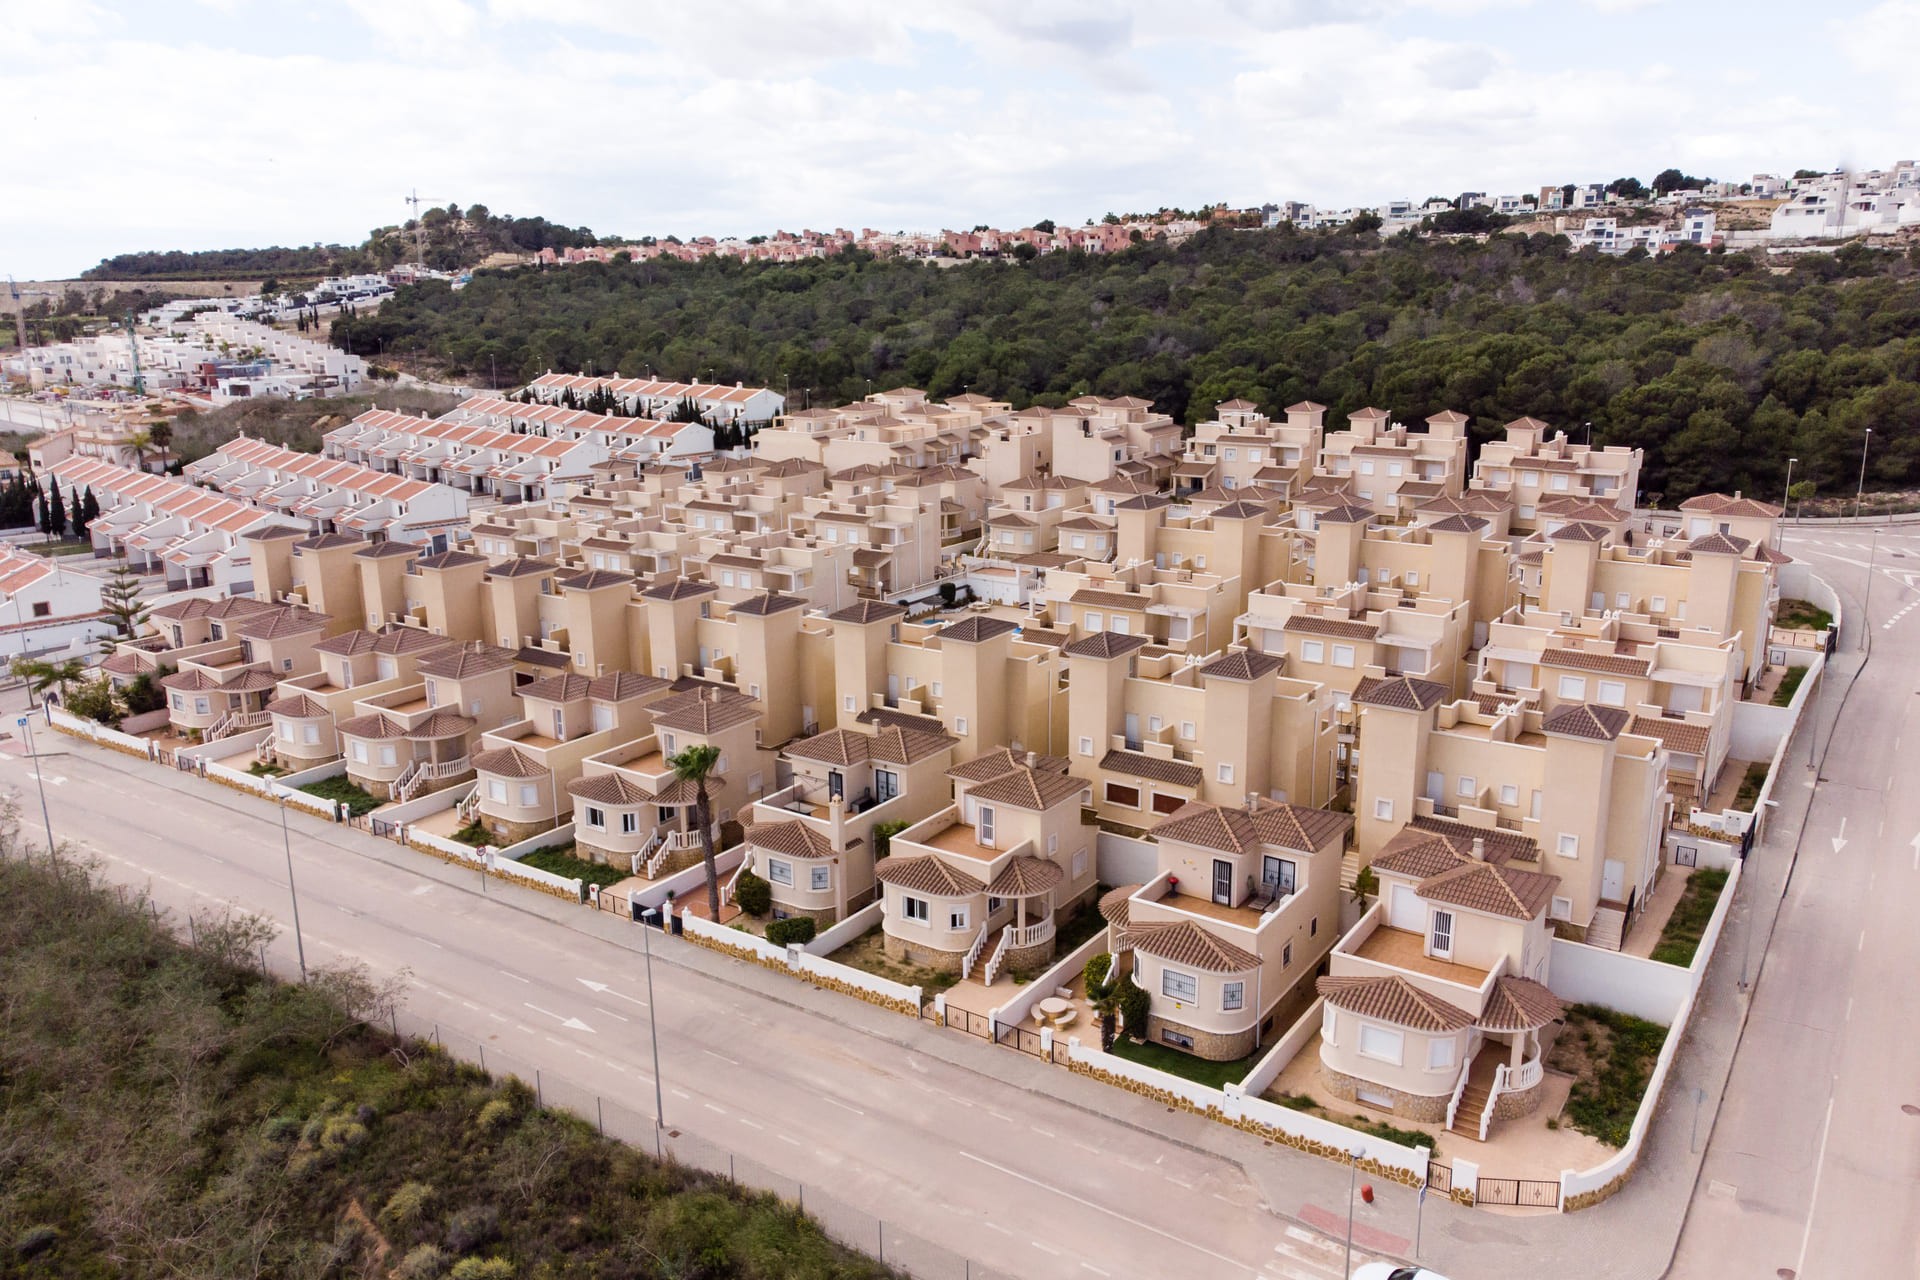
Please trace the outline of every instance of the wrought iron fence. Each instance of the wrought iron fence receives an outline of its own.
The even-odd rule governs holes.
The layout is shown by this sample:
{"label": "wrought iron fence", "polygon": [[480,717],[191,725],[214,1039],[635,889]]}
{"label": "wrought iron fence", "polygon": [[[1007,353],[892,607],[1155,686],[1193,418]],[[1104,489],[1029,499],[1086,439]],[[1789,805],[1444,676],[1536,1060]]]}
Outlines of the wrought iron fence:
{"label": "wrought iron fence", "polygon": [[1551,1208],[1557,1208],[1559,1204],[1560,1185],[1557,1180],[1508,1179],[1481,1177],[1477,1182],[1475,1197],[1479,1204]]}
{"label": "wrought iron fence", "polygon": [[1437,1193],[1446,1194],[1451,1192],[1453,1185],[1452,1166],[1435,1161],[1428,1161],[1427,1187]]}

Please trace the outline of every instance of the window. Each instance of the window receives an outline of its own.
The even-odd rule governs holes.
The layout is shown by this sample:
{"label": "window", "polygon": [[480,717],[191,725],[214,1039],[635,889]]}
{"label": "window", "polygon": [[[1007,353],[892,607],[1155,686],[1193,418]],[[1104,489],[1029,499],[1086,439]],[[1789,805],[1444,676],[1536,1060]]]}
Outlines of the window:
{"label": "window", "polygon": [[1162,1028],[1161,1035],[1162,1041],[1169,1045],[1185,1050],[1192,1050],[1195,1044],[1191,1035],[1168,1028]]}
{"label": "window", "polygon": [[1476,778],[1463,774],[1458,780],[1456,790],[1458,796],[1465,798],[1475,796],[1478,790]]}
{"label": "window", "polygon": [[851,712],[856,710],[856,700],[852,695],[844,696],[843,703],[845,711]]}
{"label": "window", "polygon": [[[488,787],[488,799],[504,803],[507,799],[507,788],[505,782],[498,780],[489,780]],[[359,758],[364,758],[364,754]]]}
{"label": "window", "polygon": [[991,806],[981,805],[976,810],[976,832],[981,844],[991,847],[995,832],[995,811]]}
{"label": "window", "polygon": [[670,733],[664,735],[663,746],[663,754],[667,756],[671,756],[677,753],[676,739],[674,734]]}
{"label": "window", "polygon": [[278,735],[281,740],[289,742],[294,741],[293,724],[282,721],[278,726]]}
{"label": "window", "polygon": [[1222,763],[1217,766],[1216,773],[1217,780],[1222,783],[1232,783],[1234,779],[1233,765],[1229,763]]}
{"label": "window", "polygon": [[1666,612],[1667,602],[1665,596],[1655,595],[1649,599],[1649,611],[1654,614],[1662,614]]}
{"label": "window", "polygon": [[933,697],[938,698],[942,696],[943,686],[941,681],[932,681],[930,686]]}
{"label": "window", "polygon": [[1059,838],[1057,832],[1048,834],[1047,841],[1046,851],[1049,857],[1057,853]]}
{"label": "window", "polygon": [[1586,690],[1586,682],[1584,677],[1564,675],[1559,678],[1557,689],[1558,695],[1562,698],[1577,700],[1584,700]]}
{"label": "window", "polygon": [[1604,705],[1620,707],[1625,705],[1626,687],[1622,681],[1602,680],[1598,681],[1597,694],[1597,701]]}
{"label": "window", "polygon": [[1318,664],[1324,661],[1325,649],[1324,642],[1317,640],[1304,640],[1301,645],[1301,655],[1302,661]]}
{"label": "window", "polygon": [[1454,1065],[1455,1045],[1453,1040],[1446,1038],[1435,1038],[1428,1041],[1427,1067],[1431,1070],[1442,1070],[1450,1068]]}
{"label": "window", "polygon": [[208,698],[204,697],[196,697],[194,701],[195,703],[194,710],[196,714],[203,715],[210,714],[210,703]]}
{"label": "window", "polygon": [[1579,848],[1579,838],[1576,834],[1562,833],[1558,835],[1557,846],[1557,853],[1562,857],[1574,858],[1578,856]]}
{"label": "window", "polygon": [[528,808],[535,807],[539,802],[539,790],[536,784],[524,783],[519,786],[519,806]]}
{"label": "window", "polygon": [[969,916],[968,909],[963,907],[950,908],[948,927],[950,931],[963,931],[969,927]]}
{"label": "window", "polygon": [[1283,945],[1283,953],[1282,957],[1283,969],[1291,965],[1292,951],[1292,946],[1290,941]]}
{"label": "window", "polygon": [[792,864],[787,861],[769,858],[767,862],[767,879],[772,883],[789,886],[793,885]]}
{"label": "window", "polygon": [[1355,648],[1350,645],[1335,644],[1332,651],[1332,660],[1335,667],[1352,668],[1355,664]]}
{"label": "window", "polygon": [[1196,726],[1194,722],[1188,721],[1182,721],[1180,731],[1180,735],[1183,740],[1193,740],[1196,736]]}
{"label": "window", "polygon": [[1093,753],[1093,739],[1089,736],[1081,736],[1079,739],[1079,752],[1084,756],[1091,756]]}
{"label": "window", "polygon": [[303,741],[308,744],[318,744],[320,740],[319,727],[313,724],[308,724],[303,727]]}
{"label": "window", "polygon": [[1564,920],[1570,919],[1572,907],[1572,903],[1569,897],[1554,895],[1551,900],[1549,918]]}
{"label": "window", "polygon": [[1410,570],[1405,573],[1405,582],[1407,586],[1411,588],[1419,586],[1420,576],[1418,571]]}
{"label": "window", "polygon": [[397,762],[397,755],[396,748],[392,746],[383,746],[380,750],[380,763],[384,766],[394,766]]}
{"label": "window", "polygon": [[812,891],[822,892],[831,888],[831,867],[823,865],[810,867],[809,872],[809,886]]}
{"label": "window", "polygon": [[1317,937],[1317,916],[1313,916],[1310,921],[1310,937]]}
{"label": "window", "polygon": [[903,915],[905,919],[917,921],[923,923],[927,922],[929,915],[929,905],[926,900],[904,895],[902,899]]}
{"label": "window", "polygon": [[351,754],[354,761],[360,763],[366,763],[368,759],[366,744],[360,741],[354,741],[351,745]]}
{"label": "window", "polygon": [[1222,1011],[1235,1011],[1244,1008],[1244,981],[1233,981],[1223,983],[1221,1007]]}
{"label": "window", "polygon": [[620,820],[620,830],[622,834],[631,835],[637,833],[639,824],[639,815],[635,812],[622,813]]}
{"label": "window", "polygon": [[966,717],[956,717],[954,723],[954,727],[956,735],[961,736],[968,736],[968,722]]}
{"label": "window", "polygon": [[1197,981],[1196,976],[1165,968],[1162,973],[1161,989],[1163,995],[1176,1001],[1190,1003],[1194,1001],[1197,995]]}
{"label": "window", "polygon": [[1398,1065],[1402,1062],[1403,1050],[1403,1034],[1399,1031],[1363,1023],[1360,1028],[1358,1050],[1361,1055]]}
{"label": "window", "polygon": [[1084,848],[1075,852],[1072,861],[1072,877],[1078,879],[1086,875],[1088,860],[1088,851]]}
{"label": "window", "polygon": [[1499,791],[1499,804],[1510,806],[1518,803],[1518,787],[1514,784],[1501,784]]}
{"label": "window", "polygon": [[1091,631],[1103,629],[1103,614],[1093,611],[1087,611],[1084,615],[1085,628]]}
{"label": "window", "polygon": [[1393,816],[1393,804],[1391,799],[1384,798],[1376,798],[1374,805],[1374,816],[1377,820],[1386,821],[1391,821]]}
{"label": "window", "polygon": [[1141,793],[1138,787],[1109,781],[1105,785],[1104,799],[1109,803],[1137,809],[1141,803]]}
{"label": "window", "polygon": [[895,772],[877,768],[874,772],[874,780],[876,803],[881,803],[900,795],[899,775]]}
{"label": "window", "polygon": [[604,811],[599,808],[590,806],[585,809],[586,826],[598,830],[604,830],[606,824]]}

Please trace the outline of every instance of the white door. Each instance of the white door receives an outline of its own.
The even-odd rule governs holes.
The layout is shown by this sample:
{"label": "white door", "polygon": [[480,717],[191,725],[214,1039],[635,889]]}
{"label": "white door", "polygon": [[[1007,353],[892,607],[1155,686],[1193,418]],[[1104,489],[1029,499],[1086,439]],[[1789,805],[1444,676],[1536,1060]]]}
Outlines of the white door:
{"label": "white door", "polygon": [[1430,934],[1430,954],[1436,958],[1444,959],[1451,958],[1453,914],[1447,911],[1436,910],[1432,912]]}
{"label": "white door", "polygon": [[1444,803],[1445,789],[1445,780],[1444,773],[1440,771],[1429,771],[1426,776],[1425,797],[1437,805]]}
{"label": "white door", "polygon": [[1613,901],[1624,901],[1625,886],[1625,870],[1623,861],[1608,859],[1603,862],[1603,873],[1601,889],[1601,897]]}
{"label": "white door", "polygon": [[1410,885],[1396,884],[1392,888],[1389,900],[1389,923],[1391,927],[1417,932],[1422,931],[1425,924],[1425,912],[1417,893]]}
{"label": "white door", "polygon": [[1136,712],[1126,712],[1124,719],[1124,740],[1128,749],[1138,750],[1141,745],[1139,717]]}

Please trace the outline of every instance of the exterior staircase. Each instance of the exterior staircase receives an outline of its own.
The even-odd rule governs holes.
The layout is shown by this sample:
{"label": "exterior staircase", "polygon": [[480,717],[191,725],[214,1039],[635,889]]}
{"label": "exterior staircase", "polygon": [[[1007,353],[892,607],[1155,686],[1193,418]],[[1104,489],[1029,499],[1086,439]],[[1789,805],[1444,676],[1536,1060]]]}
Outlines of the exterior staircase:
{"label": "exterior staircase", "polygon": [[1350,849],[1343,854],[1339,882],[1342,892],[1347,895],[1351,895],[1360,869],[1358,850]]}
{"label": "exterior staircase", "polygon": [[1624,909],[1603,905],[1597,907],[1585,936],[1586,944],[1616,952],[1620,952],[1626,919]]}
{"label": "exterior staircase", "polygon": [[1503,1049],[1499,1046],[1491,1046],[1474,1059],[1449,1131],[1475,1141],[1482,1141],[1482,1117],[1491,1101],[1496,1070],[1503,1059]]}

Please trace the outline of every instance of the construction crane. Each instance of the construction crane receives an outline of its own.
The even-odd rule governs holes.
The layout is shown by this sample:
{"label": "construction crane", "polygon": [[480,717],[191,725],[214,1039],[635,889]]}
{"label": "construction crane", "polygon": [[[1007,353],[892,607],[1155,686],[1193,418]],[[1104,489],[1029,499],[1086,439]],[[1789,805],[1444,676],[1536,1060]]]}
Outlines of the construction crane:
{"label": "construction crane", "polygon": [[14,326],[17,346],[24,351],[26,347],[26,331],[24,309],[21,304],[21,292],[14,278],[9,273],[8,280],[8,287],[13,306],[15,318]]}
{"label": "construction crane", "polygon": [[[423,200],[417,193],[417,188],[403,200],[412,207],[416,248],[416,263],[424,267],[423,226],[420,217],[420,210]],[[438,205],[440,198],[426,198],[426,202],[431,206]]]}

